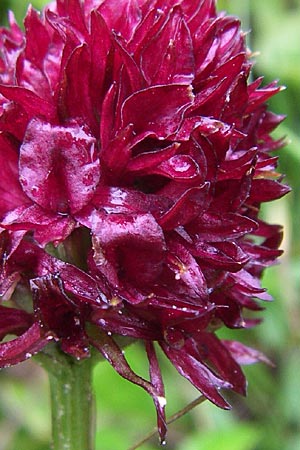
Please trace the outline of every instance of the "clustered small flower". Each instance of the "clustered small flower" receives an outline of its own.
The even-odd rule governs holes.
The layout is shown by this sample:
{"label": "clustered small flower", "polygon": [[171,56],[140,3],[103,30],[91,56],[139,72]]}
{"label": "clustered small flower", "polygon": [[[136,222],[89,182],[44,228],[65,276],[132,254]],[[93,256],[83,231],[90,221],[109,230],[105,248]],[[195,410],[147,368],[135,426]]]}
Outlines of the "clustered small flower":
{"label": "clustered small flower", "polygon": [[[90,357],[91,346],[97,348],[121,376],[142,387],[152,396],[157,410],[159,431],[163,440],[166,431],[164,387],[154,345],[156,341],[176,369],[212,402],[225,409],[230,407],[219,390],[225,388],[245,395],[246,383],[240,365],[265,359],[261,353],[237,342],[218,339],[216,332],[221,326],[232,329],[250,327],[260,321],[250,313],[261,309],[259,300],[270,300],[259,280],[264,269],[274,263],[280,254],[281,226],[266,223],[259,216],[261,204],[281,197],[290,190],[275,171],[277,159],[271,152],[283,145],[281,140],[274,140],[269,133],[284,119],[267,110],[266,101],[280,90],[275,82],[263,87],[261,78],[249,82],[252,61],[237,18],[217,13],[214,0],[56,0],[40,14],[29,6],[22,32],[11,13],[8,28],[0,28],[0,291],[3,301],[0,311],[0,337],[17,336],[0,344],[0,367],[16,364],[41,351],[52,341],[64,352],[79,360]],[[149,381],[133,373],[122,351],[120,336],[143,342],[149,361]]]}

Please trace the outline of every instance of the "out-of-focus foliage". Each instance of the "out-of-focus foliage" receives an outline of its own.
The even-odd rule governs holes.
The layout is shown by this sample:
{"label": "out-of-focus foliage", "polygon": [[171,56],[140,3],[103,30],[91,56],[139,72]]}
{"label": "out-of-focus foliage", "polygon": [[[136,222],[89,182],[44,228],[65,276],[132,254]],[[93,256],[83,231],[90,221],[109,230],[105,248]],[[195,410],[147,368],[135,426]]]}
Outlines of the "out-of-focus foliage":
{"label": "out-of-focus foliage", "polygon": [[[292,193],[283,199],[267,206],[263,211],[270,221],[283,224],[285,228],[284,248],[285,252],[280,265],[268,270],[263,282],[277,301],[267,304],[263,324],[255,330],[241,331],[240,340],[265,352],[277,364],[274,369],[260,365],[245,368],[249,383],[248,396],[245,400],[235,395],[230,399],[233,406],[232,412],[222,411],[206,402],[169,427],[167,450],[298,450],[300,439],[300,349],[300,125],[300,80],[300,0],[219,0],[218,7],[242,18],[243,30],[250,31],[248,42],[253,52],[260,51],[256,57],[255,76],[265,74],[265,83],[278,78],[288,89],[273,98],[271,108],[274,112],[286,114],[287,118],[277,131],[278,136],[286,135],[291,142],[280,152],[280,169],[293,189]],[[47,377],[33,362],[28,362],[0,373],[0,450],[45,450],[49,448],[50,432],[50,419]],[[151,401],[141,390],[120,378],[106,362],[96,367],[94,378],[98,412],[96,450],[125,450],[154,426],[155,414]],[[169,415],[197,397],[197,392],[172,369],[168,362],[164,360],[164,374],[166,382]],[[19,21],[23,17],[28,4],[27,0],[0,0],[0,21],[5,24],[7,9],[13,9]],[[125,351],[135,369],[142,375],[146,376],[142,350],[136,344]],[[144,450],[154,450],[159,448],[156,438],[140,448]],[[36,0],[31,2],[35,8],[41,8],[46,1]]]}

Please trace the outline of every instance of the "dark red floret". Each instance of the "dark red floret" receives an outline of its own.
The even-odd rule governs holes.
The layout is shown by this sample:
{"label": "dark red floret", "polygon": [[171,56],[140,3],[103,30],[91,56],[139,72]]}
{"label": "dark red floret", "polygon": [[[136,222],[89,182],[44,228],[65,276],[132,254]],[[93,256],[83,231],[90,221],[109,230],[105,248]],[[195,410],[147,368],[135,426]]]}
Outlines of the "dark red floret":
{"label": "dark red floret", "polygon": [[[271,300],[259,282],[262,272],[280,256],[281,227],[263,222],[259,215],[261,204],[281,197],[290,191],[276,171],[277,159],[270,153],[283,145],[283,140],[273,140],[271,133],[284,118],[268,111],[266,101],[281,89],[275,82],[261,88],[262,80],[248,81],[252,64],[238,18],[217,13],[214,0],[56,0],[40,14],[30,7],[25,18],[23,33],[10,13],[9,28],[0,28],[0,291],[3,301],[0,310],[0,336],[15,335],[14,339],[0,344],[0,366],[4,367],[27,359],[53,341],[66,353],[78,359],[90,357],[90,346],[96,347],[121,376],[145,389],[154,398],[161,440],[166,434],[164,388],[154,344],[158,343],[175,368],[210,400],[222,408],[230,408],[220,389],[231,389],[244,395],[247,383],[239,365],[267,360],[262,354],[239,343],[218,339],[218,329],[224,326],[232,329],[254,326],[260,319],[247,317],[247,311],[257,312],[261,309],[260,300]],[[119,342],[120,336],[144,342],[149,364],[149,382],[135,374],[126,360]]]}

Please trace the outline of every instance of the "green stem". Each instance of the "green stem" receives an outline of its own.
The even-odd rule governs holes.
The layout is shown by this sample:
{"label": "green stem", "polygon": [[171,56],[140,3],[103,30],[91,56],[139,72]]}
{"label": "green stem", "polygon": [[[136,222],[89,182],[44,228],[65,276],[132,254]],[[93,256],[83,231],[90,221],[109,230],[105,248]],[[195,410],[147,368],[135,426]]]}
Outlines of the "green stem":
{"label": "green stem", "polygon": [[39,361],[48,372],[50,384],[50,390],[52,417],[52,450],[94,450],[94,408],[92,386],[92,363],[91,358],[83,360],[79,362],[74,359],[67,356],[54,347],[47,347],[47,353],[43,355],[39,354]]}

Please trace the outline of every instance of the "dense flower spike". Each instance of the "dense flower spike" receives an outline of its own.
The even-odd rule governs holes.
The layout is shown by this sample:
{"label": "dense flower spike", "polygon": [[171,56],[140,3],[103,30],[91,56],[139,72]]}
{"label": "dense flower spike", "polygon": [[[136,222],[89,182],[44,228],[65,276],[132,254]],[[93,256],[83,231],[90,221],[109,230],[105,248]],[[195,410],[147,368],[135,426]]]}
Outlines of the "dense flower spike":
{"label": "dense flower spike", "polygon": [[[10,14],[10,28],[0,28],[0,146],[1,294],[5,303],[0,308],[0,337],[14,334],[16,339],[0,344],[0,365],[4,367],[21,361],[42,350],[51,340],[56,341],[63,351],[78,359],[90,357],[90,346],[95,346],[122,376],[144,388],[154,398],[161,438],[165,436],[164,389],[153,342],[157,341],[175,368],[209,399],[222,408],[230,407],[219,391],[224,387],[245,394],[245,379],[239,365],[264,359],[261,354],[238,343],[218,340],[216,332],[219,327],[239,328],[253,326],[258,320],[246,317],[245,310],[260,310],[257,299],[269,300],[259,281],[262,271],[280,256],[281,227],[263,222],[258,216],[261,203],[282,197],[289,189],[275,171],[277,159],[269,153],[283,144],[273,140],[269,133],[284,119],[267,111],[266,101],[281,89],[274,83],[260,88],[262,79],[247,83],[251,64],[238,19],[216,12],[214,0],[58,0],[48,6],[41,15],[29,6],[23,33]],[[150,381],[144,380],[131,370],[118,343],[118,335],[144,341],[149,361]]]}

